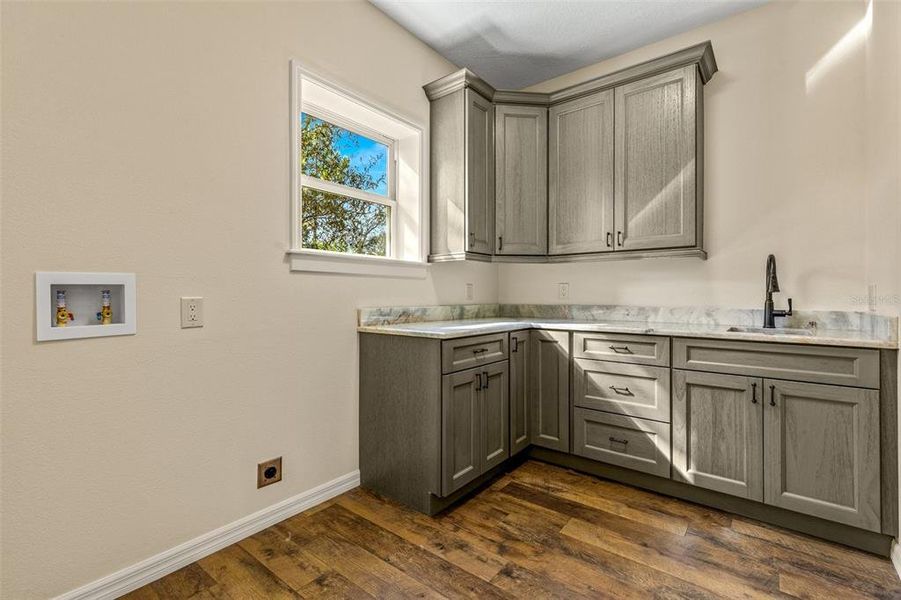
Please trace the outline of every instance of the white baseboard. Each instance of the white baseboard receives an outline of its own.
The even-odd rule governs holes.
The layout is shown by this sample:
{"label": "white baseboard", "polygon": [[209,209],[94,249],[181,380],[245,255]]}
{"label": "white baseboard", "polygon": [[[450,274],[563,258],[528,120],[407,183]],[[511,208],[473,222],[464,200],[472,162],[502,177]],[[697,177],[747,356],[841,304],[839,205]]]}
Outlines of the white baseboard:
{"label": "white baseboard", "polygon": [[896,571],[901,579],[901,543],[899,543],[899,539],[894,539],[891,546],[890,557]]}
{"label": "white baseboard", "polygon": [[100,579],[58,596],[55,600],[111,600],[158,579],[240,540],[358,486],[360,482],[360,471],[354,471],[264,509]]}

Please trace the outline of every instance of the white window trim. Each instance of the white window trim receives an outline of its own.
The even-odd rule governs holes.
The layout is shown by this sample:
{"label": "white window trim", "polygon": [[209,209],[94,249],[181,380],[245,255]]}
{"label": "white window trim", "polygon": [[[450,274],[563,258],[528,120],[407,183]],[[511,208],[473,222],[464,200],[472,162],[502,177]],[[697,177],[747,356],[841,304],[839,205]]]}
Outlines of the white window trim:
{"label": "white window trim", "polygon": [[[429,264],[424,260],[427,247],[427,150],[422,127],[388,110],[341,85],[336,85],[305,69],[297,61],[291,60],[291,173],[290,248],[287,253],[292,271],[348,274],[369,276],[425,278]],[[299,168],[299,119],[301,110],[389,146],[388,197],[302,175]],[[388,243],[389,253],[387,257],[339,253],[305,248],[301,244],[300,217],[301,184],[326,191],[359,198],[391,207],[391,224]],[[398,158],[402,151],[403,143],[387,137],[370,127],[337,114],[315,103],[301,101],[301,86],[304,79],[377,115],[379,119],[392,121],[408,133],[407,140],[415,139],[419,152],[405,151],[408,163],[398,167]],[[399,238],[400,214],[405,210],[409,212],[405,221],[413,220],[414,228],[407,236],[414,235],[415,241],[408,237],[403,247]],[[413,182],[402,185],[400,179],[404,174]]]}

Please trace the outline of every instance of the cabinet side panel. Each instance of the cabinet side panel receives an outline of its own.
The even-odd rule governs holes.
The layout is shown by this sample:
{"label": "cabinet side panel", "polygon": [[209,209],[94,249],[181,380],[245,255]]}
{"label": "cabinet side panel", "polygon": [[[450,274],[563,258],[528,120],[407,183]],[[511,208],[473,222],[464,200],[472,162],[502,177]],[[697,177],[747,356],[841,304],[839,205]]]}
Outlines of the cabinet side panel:
{"label": "cabinet side panel", "polygon": [[899,482],[898,471],[898,350],[881,350],[880,380],[881,480],[881,510],[882,532],[897,537],[899,533],[898,514],[898,486]]}
{"label": "cabinet side panel", "polygon": [[441,397],[440,342],[436,340],[374,334],[360,334],[359,421],[361,484],[368,488],[424,512],[428,511],[430,493],[440,494]]}
{"label": "cabinet side panel", "polygon": [[464,251],[465,220],[464,107],[464,91],[460,90],[431,102],[430,111],[430,162],[431,254],[438,255]]}

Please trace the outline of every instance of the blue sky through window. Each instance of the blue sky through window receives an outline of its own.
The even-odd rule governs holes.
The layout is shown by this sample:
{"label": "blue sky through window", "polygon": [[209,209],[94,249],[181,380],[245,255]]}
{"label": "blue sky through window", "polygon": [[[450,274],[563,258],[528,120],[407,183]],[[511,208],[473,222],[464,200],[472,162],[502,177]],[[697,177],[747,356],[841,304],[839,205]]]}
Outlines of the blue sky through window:
{"label": "blue sky through window", "polygon": [[[368,173],[372,179],[378,182],[376,187],[366,190],[379,195],[388,196],[388,148],[385,144],[332,124],[336,133],[332,140],[332,147],[340,154],[349,158],[352,169],[362,171],[368,168]],[[309,122],[314,125],[328,122],[306,113],[301,113],[301,126]]]}

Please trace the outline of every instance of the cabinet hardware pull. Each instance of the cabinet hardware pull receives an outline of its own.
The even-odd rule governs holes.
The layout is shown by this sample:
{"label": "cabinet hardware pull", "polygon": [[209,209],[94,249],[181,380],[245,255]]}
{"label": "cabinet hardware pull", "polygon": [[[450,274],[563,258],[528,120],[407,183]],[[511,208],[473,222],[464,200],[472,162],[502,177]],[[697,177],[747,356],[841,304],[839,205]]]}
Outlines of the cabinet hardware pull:
{"label": "cabinet hardware pull", "polygon": [[612,345],[608,347],[616,353],[631,354],[633,354],[633,353],[628,346],[614,346]]}
{"label": "cabinet hardware pull", "polygon": [[623,232],[621,231],[617,231],[617,240],[618,246],[622,247],[623,245]]}
{"label": "cabinet hardware pull", "polygon": [[471,231],[468,233],[469,237],[469,247],[473,247],[475,243],[475,231]]}
{"label": "cabinet hardware pull", "polygon": [[473,354],[477,355],[488,351],[487,350],[486,348],[479,348],[472,350]]}
{"label": "cabinet hardware pull", "polygon": [[498,249],[499,251],[503,249],[503,236],[498,236]]}
{"label": "cabinet hardware pull", "polygon": [[477,386],[476,390],[478,391],[482,389],[482,380],[481,373],[476,373]]}
{"label": "cabinet hardware pull", "polygon": [[609,439],[611,442],[618,443],[624,445],[628,445],[629,441],[630,440],[620,439],[616,438],[610,435]]}
{"label": "cabinet hardware pull", "polygon": [[512,336],[512,348],[511,352],[515,352],[514,353],[518,352],[518,338],[514,336],[513,338]]}
{"label": "cabinet hardware pull", "polygon": [[757,397],[757,385],[756,383],[752,383],[752,403],[755,404],[758,402]]}
{"label": "cabinet hardware pull", "polygon": [[620,388],[616,386],[611,385],[610,388],[611,389],[618,394],[622,395],[631,396],[635,396],[628,387]]}
{"label": "cabinet hardware pull", "polygon": [[613,236],[612,232],[607,232],[606,235],[606,245],[608,248],[613,246],[613,244],[612,240]]}
{"label": "cabinet hardware pull", "polygon": [[483,372],[484,382],[484,389],[488,389],[489,387],[489,381],[490,383],[489,377],[487,371]]}
{"label": "cabinet hardware pull", "polygon": [[775,385],[770,385],[770,405],[772,406],[776,406],[775,397]]}

